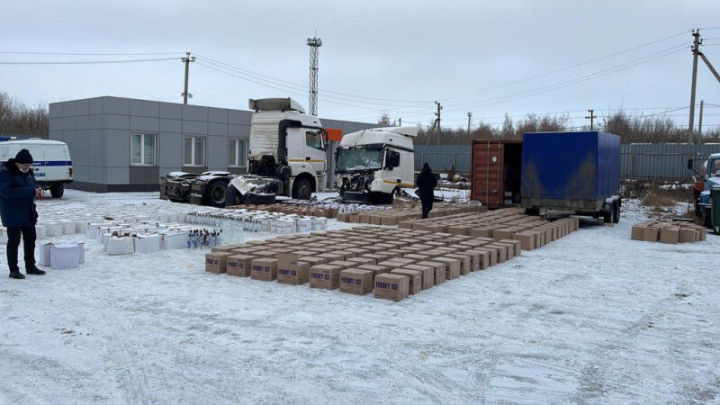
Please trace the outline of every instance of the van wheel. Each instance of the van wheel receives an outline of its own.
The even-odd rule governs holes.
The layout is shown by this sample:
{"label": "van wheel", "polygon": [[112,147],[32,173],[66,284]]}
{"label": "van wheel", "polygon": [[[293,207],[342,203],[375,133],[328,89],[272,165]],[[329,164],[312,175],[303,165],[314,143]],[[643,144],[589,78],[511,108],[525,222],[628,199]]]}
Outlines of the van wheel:
{"label": "van wheel", "polygon": [[54,198],[60,198],[63,196],[64,192],[64,185],[62,184],[55,184],[50,187],[51,195]]}

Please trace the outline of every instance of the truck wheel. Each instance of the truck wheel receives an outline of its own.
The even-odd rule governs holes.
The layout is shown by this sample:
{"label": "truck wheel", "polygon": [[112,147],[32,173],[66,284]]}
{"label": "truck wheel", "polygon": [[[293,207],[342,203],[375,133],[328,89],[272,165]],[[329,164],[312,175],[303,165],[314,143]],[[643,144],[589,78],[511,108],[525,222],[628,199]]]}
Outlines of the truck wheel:
{"label": "truck wheel", "polygon": [[51,195],[54,198],[60,198],[63,196],[64,192],[64,185],[62,184],[55,184],[50,187]]}
{"label": "truck wheel", "polygon": [[615,213],[614,208],[611,208],[610,211],[606,212],[603,213],[603,217],[604,223],[613,223],[614,221],[614,215]]}
{"label": "truck wheel", "polygon": [[617,204],[614,204],[613,212],[614,214],[613,223],[619,223],[620,217],[620,205],[616,203]]}
{"label": "truck wheel", "polygon": [[211,183],[208,187],[207,193],[209,204],[212,206],[221,208],[225,206],[225,199],[226,195],[227,185],[219,181]]}
{"label": "truck wheel", "polygon": [[267,193],[252,193],[252,192],[247,195],[245,199],[245,203],[249,204],[262,205],[267,205],[275,203],[275,194]]}
{"label": "truck wheel", "polygon": [[295,181],[293,187],[292,197],[296,199],[309,200],[311,196],[312,192],[312,186],[309,180],[305,178],[300,179]]}
{"label": "truck wheel", "polygon": [[227,207],[242,204],[242,196],[234,186],[230,185],[226,188],[225,201],[225,206]]}

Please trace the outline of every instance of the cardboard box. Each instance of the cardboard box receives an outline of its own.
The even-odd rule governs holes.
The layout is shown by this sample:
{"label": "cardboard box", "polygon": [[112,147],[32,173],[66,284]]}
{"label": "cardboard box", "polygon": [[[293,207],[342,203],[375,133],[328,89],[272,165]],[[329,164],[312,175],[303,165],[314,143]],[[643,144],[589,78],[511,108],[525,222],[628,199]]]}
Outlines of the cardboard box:
{"label": "cardboard box", "polygon": [[255,256],[249,255],[239,255],[233,254],[227,257],[227,274],[230,275],[244,277],[250,277],[251,273],[251,263]]}
{"label": "cardboard box", "polygon": [[422,272],[418,270],[402,269],[394,269],[389,273],[402,275],[408,277],[409,281],[408,285],[409,287],[409,294],[413,295],[420,292],[422,289]]}
{"label": "cardboard box", "polygon": [[516,233],[513,237],[514,239],[519,241],[523,250],[534,250],[536,245],[536,235],[530,232],[526,231],[524,232],[520,232]]}
{"label": "cardboard box", "polygon": [[339,288],[340,273],[343,269],[342,267],[329,264],[324,264],[310,267],[310,288],[317,288],[328,289],[330,290]]}
{"label": "cardboard box", "polygon": [[680,231],[679,238],[679,242],[682,243],[692,243],[697,241],[698,237],[698,233],[695,229],[689,228],[681,228]]}
{"label": "cardboard box", "polygon": [[455,253],[448,254],[444,257],[456,258],[456,259],[460,260],[460,275],[465,275],[469,274],[472,270],[472,262],[471,255],[455,252]]}
{"label": "cardboard box", "polygon": [[436,257],[431,261],[443,263],[447,265],[446,269],[445,280],[451,280],[460,277],[460,259],[445,257]]}
{"label": "cardboard box", "polygon": [[252,259],[251,266],[251,278],[256,280],[269,281],[275,280],[277,277],[277,271],[278,259],[270,258],[256,258]]}
{"label": "cardboard box", "polygon": [[309,275],[310,263],[298,261],[288,264],[278,265],[277,276],[278,283],[297,285],[301,285],[307,283],[309,280]]}
{"label": "cardboard box", "polygon": [[477,269],[482,270],[486,269],[492,265],[490,259],[490,250],[484,250],[477,248],[466,251],[468,252],[476,254],[477,262]]}
{"label": "cardboard box", "polygon": [[340,291],[359,295],[363,295],[372,291],[373,285],[373,272],[369,270],[350,268],[352,269],[345,269],[340,272]]}
{"label": "cardboard box", "polygon": [[315,265],[321,264],[325,264],[327,263],[327,259],[316,256],[302,256],[299,261],[309,263],[311,267]]}
{"label": "cardboard box", "polygon": [[337,266],[341,267],[341,269],[356,267],[357,263],[350,262],[350,261],[339,260],[337,261],[333,261],[328,263],[328,264]]}
{"label": "cardboard box", "polygon": [[399,301],[409,297],[409,278],[403,275],[388,273],[376,275],[374,283],[374,297],[377,298],[386,299],[394,301]]}
{"label": "cardboard box", "polygon": [[373,277],[377,276],[379,274],[390,272],[388,271],[392,269],[387,268],[389,267],[375,265],[373,264],[362,264],[357,266],[358,269],[373,271]]}
{"label": "cardboard box", "polygon": [[659,240],[661,243],[676,244],[680,242],[680,229],[675,226],[667,226],[669,227],[664,227],[660,229],[660,233]]}
{"label": "cardboard box", "polygon": [[417,265],[422,266],[426,266],[434,268],[434,281],[435,285],[440,285],[446,281],[446,273],[448,265],[445,263],[429,260],[427,261],[418,262]]}
{"label": "cardboard box", "polygon": [[228,252],[216,252],[214,253],[207,253],[205,256],[206,271],[217,274],[225,273],[227,270],[227,257],[232,254]]}
{"label": "cardboard box", "polygon": [[410,265],[402,267],[405,269],[421,271],[422,273],[422,289],[425,290],[431,288],[435,285],[435,270],[433,267],[414,264]]}
{"label": "cardboard box", "polygon": [[514,248],[513,252],[513,256],[520,256],[521,254],[521,246],[520,241],[511,239],[503,239],[499,241],[500,243],[509,244],[513,246]]}
{"label": "cardboard box", "polygon": [[654,227],[647,227],[643,229],[643,239],[641,239],[645,241],[656,242],[659,240],[659,228],[652,226]]}
{"label": "cardboard box", "polygon": [[495,251],[496,253],[496,263],[504,263],[507,259],[507,253],[508,247],[506,246],[499,246],[495,244],[492,244],[482,247],[486,249],[491,249]]}

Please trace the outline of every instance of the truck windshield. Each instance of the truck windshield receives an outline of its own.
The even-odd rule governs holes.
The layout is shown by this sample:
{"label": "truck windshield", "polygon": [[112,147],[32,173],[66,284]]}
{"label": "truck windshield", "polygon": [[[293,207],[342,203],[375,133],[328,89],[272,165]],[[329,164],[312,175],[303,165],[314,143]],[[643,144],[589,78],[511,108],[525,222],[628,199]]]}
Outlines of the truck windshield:
{"label": "truck windshield", "polygon": [[378,148],[369,149],[361,148],[354,148],[352,149],[339,149],[337,157],[337,166],[336,171],[341,172],[355,171],[372,170],[381,170],[383,153],[382,149]]}

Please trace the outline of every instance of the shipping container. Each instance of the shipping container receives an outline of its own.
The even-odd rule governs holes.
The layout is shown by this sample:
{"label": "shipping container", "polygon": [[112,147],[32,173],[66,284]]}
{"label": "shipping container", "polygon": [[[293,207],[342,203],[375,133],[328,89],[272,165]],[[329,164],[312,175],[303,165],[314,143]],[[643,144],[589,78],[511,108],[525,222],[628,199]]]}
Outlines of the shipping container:
{"label": "shipping container", "polygon": [[495,208],[520,203],[522,154],[522,137],[501,139],[495,138],[486,138],[473,141],[471,158],[472,162],[471,173],[471,199],[478,201],[490,208]]}
{"label": "shipping container", "polygon": [[597,216],[604,215],[606,219],[617,221],[619,202],[620,156],[620,139],[616,135],[595,131],[587,132],[545,132],[524,134],[522,148],[522,206],[531,209],[560,210],[573,211],[582,214]]}

